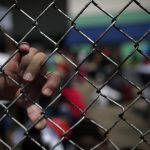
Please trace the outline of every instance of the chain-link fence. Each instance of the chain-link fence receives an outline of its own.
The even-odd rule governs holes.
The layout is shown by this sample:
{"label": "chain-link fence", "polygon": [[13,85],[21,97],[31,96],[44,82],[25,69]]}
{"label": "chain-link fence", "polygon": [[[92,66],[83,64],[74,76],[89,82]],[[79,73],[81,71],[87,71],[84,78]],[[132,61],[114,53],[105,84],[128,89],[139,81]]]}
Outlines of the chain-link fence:
{"label": "chain-link fence", "polygon": [[[150,17],[150,12],[141,1],[135,0],[125,1],[123,7],[114,15],[104,9],[100,1],[91,0],[87,0],[86,4],[82,6],[82,8],[73,19],[64,9],[57,5],[57,0],[37,1],[42,7],[40,11],[36,17],[24,10],[19,0],[8,1],[8,8],[0,19],[0,25],[1,37],[7,41],[6,46],[10,45],[9,50],[11,54],[7,60],[1,66],[0,70],[2,75],[15,85],[21,89],[21,93],[8,103],[3,103],[7,101],[1,101],[0,105],[1,109],[0,120],[0,149],[57,149],[61,150],[66,149],[116,149],[139,149],[146,150],[150,149],[150,114],[149,107],[150,103],[149,98],[149,60],[150,62],[149,54],[144,51],[140,46],[142,42],[149,39],[150,31],[150,26],[148,26],[146,31],[137,39],[125,30],[119,23],[119,19],[128,8],[133,4]],[[48,57],[43,65],[47,65],[49,70],[62,69],[64,75],[62,81],[55,94],[50,97],[41,96],[38,102],[31,98],[26,91],[28,84],[21,84],[12,77],[5,73],[5,68],[9,62],[15,55],[19,53],[18,46],[22,41],[31,40],[30,37],[35,32],[41,39],[45,40],[48,47],[45,52]],[[101,32],[95,40],[78,26],[78,20],[86,11],[91,5],[110,19],[110,25]],[[48,33],[41,27],[41,23],[45,23],[51,18],[46,18],[45,22],[40,22],[40,19],[52,8],[58,16],[62,16],[67,22],[67,29],[55,40],[56,35]],[[105,47],[108,45],[103,46],[103,41],[108,35],[112,29],[119,33],[126,41],[131,42],[130,51],[126,56],[121,59],[119,55],[120,51],[115,41],[112,51]],[[5,19],[12,11],[17,11],[18,15],[27,18],[25,24],[20,24],[20,28],[23,32],[23,36],[19,38],[7,31],[2,23]],[[81,58],[80,48],[77,43],[78,52],[74,53],[63,45],[64,42],[67,38],[73,30],[88,42],[90,50]],[[26,98],[42,110],[41,116],[36,121],[31,123],[26,117],[26,113],[19,102]],[[41,131],[37,131],[34,127],[42,118],[47,118],[47,127]],[[39,42],[36,46],[42,49]],[[108,39],[113,45],[113,39]],[[140,63],[136,63],[138,58],[140,58]],[[138,21],[138,12],[135,17]],[[110,5],[116,1],[110,1]],[[29,27],[24,31],[26,25]],[[133,63],[128,64],[129,60]],[[140,28],[135,31],[139,32]],[[22,4],[27,2],[23,1]],[[147,70],[142,72],[143,69]]]}

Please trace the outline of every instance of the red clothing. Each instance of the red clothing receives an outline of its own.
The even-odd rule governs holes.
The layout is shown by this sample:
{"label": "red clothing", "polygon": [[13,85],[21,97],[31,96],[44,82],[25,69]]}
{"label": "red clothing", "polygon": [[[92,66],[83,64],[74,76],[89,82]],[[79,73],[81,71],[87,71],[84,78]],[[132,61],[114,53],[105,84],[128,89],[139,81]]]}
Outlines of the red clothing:
{"label": "red clothing", "polygon": [[[80,117],[82,112],[77,108],[81,108],[79,109],[84,110],[86,106],[84,100],[84,99],[81,93],[77,88],[71,87],[66,87],[68,88],[64,88],[62,95],[69,101],[73,104],[68,103],[67,104],[69,107],[73,116],[76,118],[79,118]],[[76,106],[71,105],[74,104]]]}
{"label": "red clothing", "polygon": [[55,124],[51,122],[48,120],[47,122],[48,126],[50,126],[55,132],[59,137],[63,136],[64,132],[66,132],[70,127],[70,126],[67,120],[63,118],[59,117],[52,117],[50,118],[54,123],[55,121]]}

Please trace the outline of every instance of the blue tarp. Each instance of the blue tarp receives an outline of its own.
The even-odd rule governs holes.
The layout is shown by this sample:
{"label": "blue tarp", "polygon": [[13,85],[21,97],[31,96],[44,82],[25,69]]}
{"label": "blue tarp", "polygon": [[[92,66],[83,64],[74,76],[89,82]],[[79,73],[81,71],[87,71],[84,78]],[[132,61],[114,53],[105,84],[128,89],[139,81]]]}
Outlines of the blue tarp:
{"label": "blue tarp", "polygon": [[[145,32],[149,30],[150,32],[150,23],[148,20],[148,22],[137,24],[136,24],[118,25],[118,27],[128,34],[130,36],[136,40],[139,40]],[[129,39],[123,35],[123,34],[118,31],[113,27],[114,28],[111,28],[107,34],[102,38],[101,42],[106,43],[119,42],[123,42]],[[108,28],[105,26],[96,26],[94,27],[80,28],[80,30],[94,41]],[[67,36],[66,35],[65,44],[67,44],[68,45],[78,43],[88,43],[89,41],[79,33],[75,30],[71,30]],[[146,38],[150,40],[150,33],[149,33]]]}

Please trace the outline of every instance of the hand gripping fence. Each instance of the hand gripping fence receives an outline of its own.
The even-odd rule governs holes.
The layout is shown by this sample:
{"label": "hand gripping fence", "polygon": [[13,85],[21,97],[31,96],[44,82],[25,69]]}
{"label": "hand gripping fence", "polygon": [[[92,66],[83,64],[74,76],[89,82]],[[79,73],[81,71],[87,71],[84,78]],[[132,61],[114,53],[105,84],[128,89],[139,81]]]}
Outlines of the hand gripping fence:
{"label": "hand gripping fence", "polygon": [[[6,105],[4,103],[0,103],[1,110],[0,113],[0,128],[4,128],[10,125],[8,121],[4,126],[2,123],[7,117],[13,125],[9,128],[13,137],[13,142],[9,143],[9,134],[6,133],[4,139],[2,133],[0,133],[0,149],[6,149],[10,150],[17,149],[21,149],[28,143],[36,144],[36,149],[40,149],[44,150],[49,149],[55,150],[59,149],[78,149],[82,150],[87,149],[95,150],[104,149],[120,150],[126,147],[133,150],[139,149],[144,150],[150,149],[150,114],[145,120],[143,115],[136,110],[136,106],[140,105],[141,111],[145,112],[145,109],[149,109],[150,101],[145,95],[144,91],[149,88],[150,83],[149,81],[143,85],[137,83],[133,81],[121,72],[125,64],[136,54],[150,62],[149,56],[143,52],[140,48],[141,43],[150,35],[150,28],[137,40],[129,34],[118,25],[119,19],[126,10],[133,4],[139,8],[150,17],[150,11],[142,5],[142,1],[134,0],[127,1],[120,11],[114,16],[104,9],[101,4],[94,0],[87,0],[87,2],[73,19],[63,10],[58,6],[56,0],[51,0],[47,6],[40,12],[36,18],[34,18],[28,14],[28,12],[24,11],[19,4],[19,0],[15,0],[10,3],[6,13],[0,18],[0,31],[2,36],[13,43],[17,47],[15,51],[0,68],[0,74],[3,75],[17,86],[19,86],[22,91],[19,95],[12,100]],[[28,84],[21,84],[16,81],[5,73],[5,67],[10,60],[20,51],[17,48],[22,41],[26,41],[27,38],[35,29],[41,37],[47,40],[50,45],[53,45],[53,50],[49,50],[47,54],[48,56],[43,66],[51,60],[56,54],[61,56],[71,67],[72,72],[58,88],[56,94],[50,98],[46,101],[46,106],[42,106],[42,102],[37,102],[28,95],[28,93],[24,92]],[[79,87],[82,86],[82,81],[94,90],[96,96],[88,101],[85,108],[81,109],[78,105],[65,99],[69,105],[80,112],[81,116],[65,130],[60,124],[56,122],[50,117],[46,113],[47,110],[54,110],[56,106],[61,100],[63,96],[62,92],[68,85],[75,82],[78,77],[80,81],[78,83]],[[91,5],[106,15],[106,17],[110,18],[111,22],[107,28],[94,40],[78,27],[78,19]],[[114,29],[135,46],[130,48],[133,50],[119,63],[109,55],[108,55],[99,48],[99,44],[109,33],[111,29]],[[72,29],[73,29],[90,43],[91,48],[89,53],[79,62],[74,61],[72,57],[70,57],[60,48],[63,41],[68,35]],[[41,29],[39,21],[48,10],[53,8],[60,15],[64,17],[70,24],[67,29],[59,39],[58,41],[55,40]],[[32,22],[32,26],[30,28],[19,41],[18,41],[1,27],[1,23],[12,10],[17,9],[20,14]],[[81,71],[82,66],[86,64],[94,53],[101,57],[111,65],[113,69],[111,72],[100,85],[96,83],[86,74]],[[16,112],[17,110],[17,102],[23,97],[25,97],[40,108],[44,107],[40,118],[34,122],[26,125],[20,121]],[[103,92],[103,89],[108,86],[110,82],[116,78],[124,82],[134,89],[134,95],[130,101],[126,104],[115,100],[107,95],[108,93]],[[62,135],[58,138],[56,142],[49,147],[43,142],[39,140],[43,131],[39,131],[37,136],[31,133],[34,129],[34,127],[42,118],[46,118],[51,126],[62,132]],[[103,134],[102,137],[97,143],[95,138],[92,146],[85,148],[91,141],[87,141],[85,145],[81,142],[83,129],[87,136],[84,140],[87,138],[92,129],[86,130],[87,125],[94,126]],[[109,102],[109,106],[101,106],[98,102],[102,99]],[[83,122],[87,122],[82,129],[78,135],[75,129],[81,126]],[[19,138],[15,137],[16,131],[21,132],[22,136]],[[91,93],[85,90],[86,97],[91,97]],[[77,136],[81,141],[75,140],[73,137]],[[59,147],[68,143],[63,148]],[[142,107],[143,103],[147,107]],[[52,134],[48,135],[54,138]],[[44,3],[44,0],[39,2]],[[16,106],[16,109],[12,111]],[[136,121],[139,119],[140,117],[140,121]],[[138,13],[137,18],[138,20]]]}

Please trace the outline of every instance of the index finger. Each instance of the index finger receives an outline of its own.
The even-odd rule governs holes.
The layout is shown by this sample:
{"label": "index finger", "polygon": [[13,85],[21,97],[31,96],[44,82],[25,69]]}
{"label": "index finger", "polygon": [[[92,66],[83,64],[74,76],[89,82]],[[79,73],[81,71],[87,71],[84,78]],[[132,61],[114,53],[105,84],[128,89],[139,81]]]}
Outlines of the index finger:
{"label": "index finger", "polygon": [[22,42],[18,47],[19,51],[16,51],[16,53],[14,53],[14,55],[8,62],[5,67],[5,73],[9,75],[14,74],[12,73],[17,73],[18,72],[18,68],[21,61],[22,57],[28,53],[30,48],[28,43],[26,42]]}
{"label": "index finger", "polygon": [[19,51],[23,54],[27,54],[29,51],[30,46],[29,43],[25,42],[22,42],[18,47]]}
{"label": "index finger", "polygon": [[29,52],[30,47],[28,43],[26,42],[22,42],[21,45],[20,43],[18,47],[19,51],[12,59],[14,62],[19,63],[21,60],[22,56],[28,54]]}

